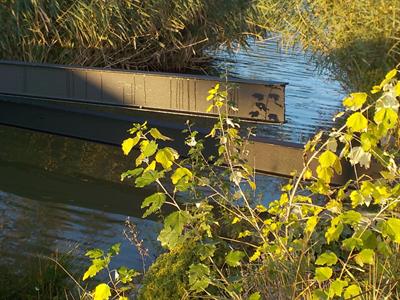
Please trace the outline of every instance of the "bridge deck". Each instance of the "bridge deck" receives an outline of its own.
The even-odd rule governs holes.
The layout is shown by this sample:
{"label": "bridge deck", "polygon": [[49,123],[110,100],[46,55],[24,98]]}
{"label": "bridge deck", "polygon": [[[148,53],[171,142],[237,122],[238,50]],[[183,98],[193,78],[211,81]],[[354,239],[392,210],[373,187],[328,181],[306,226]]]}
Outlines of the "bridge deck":
{"label": "bridge deck", "polygon": [[[89,103],[70,102],[66,101],[43,99],[39,101],[33,97],[15,96],[0,94],[0,124],[10,125],[30,129],[118,146],[126,136],[126,131],[131,127],[132,123],[148,121],[150,126],[159,128],[162,132],[174,139],[173,147],[181,151],[184,144],[184,136],[181,132],[185,127],[187,116],[166,114],[155,111],[144,111],[130,110],[125,108]],[[283,142],[262,138],[254,138],[249,148],[249,160],[258,172],[287,177],[294,169],[301,170],[303,166],[303,145]],[[197,117],[191,117],[191,121],[195,123],[198,130],[204,133],[208,132],[214,120],[209,118]],[[334,183],[338,184],[342,183],[350,177],[352,173],[350,166],[345,166],[343,176],[334,179]],[[212,149],[211,143],[207,148]]]}
{"label": "bridge deck", "polygon": [[[225,81],[217,77],[167,73],[114,70],[99,68],[87,68],[57,65],[24,63],[20,62],[0,61],[0,93],[37,97],[38,101],[43,98],[58,99],[115,105],[140,109],[152,109],[163,110],[167,112],[197,115],[216,115],[216,110],[206,112],[209,103],[205,100],[209,90],[217,84]],[[236,103],[239,111],[231,113],[250,122],[279,123],[285,122],[285,89],[286,83],[269,81],[247,80],[229,78],[228,82],[233,84],[229,93],[230,100]]]}

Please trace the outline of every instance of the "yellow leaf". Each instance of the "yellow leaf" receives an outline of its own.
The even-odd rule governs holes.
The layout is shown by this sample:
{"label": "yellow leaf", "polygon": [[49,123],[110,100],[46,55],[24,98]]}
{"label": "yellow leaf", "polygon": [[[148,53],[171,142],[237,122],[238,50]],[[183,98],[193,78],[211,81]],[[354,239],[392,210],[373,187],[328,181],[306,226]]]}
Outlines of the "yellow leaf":
{"label": "yellow leaf", "polygon": [[332,152],[333,151],[327,150],[326,149],[319,157],[319,162],[322,167],[327,168],[333,166],[338,159],[337,155]]}
{"label": "yellow leaf", "polygon": [[254,181],[248,180],[248,183],[252,190],[256,190],[256,183]]}
{"label": "yellow leaf", "polygon": [[157,153],[155,157],[156,161],[162,165],[164,169],[168,169],[172,166],[174,161],[180,156],[178,154],[174,149],[167,147],[166,148],[160,149]]}
{"label": "yellow leaf", "polygon": [[378,85],[377,85],[373,86],[373,87],[371,91],[372,95],[373,94],[377,93],[381,91],[382,87]]}
{"label": "yellow leaf", "polygon": [[309,218],[306,223],[305,232],[306,232],[310,234],[314,231],[315,227],[317,224],[319,219],[318,216],[313,216]]}
{"label": "yellow leaf", "polygon": [[317,172],[318,177],[326,183],[330,183],[331,179],[333,175],[333,169],[329,167],[327,168],[320,166],[318,166],[316,170]]}
{"label": "yellow leaf", "polygon": [[263,205],[259,205],[261,204],[257,205],[255,209],[260,213],[268,211],[267,210],[267,208]]}
{"label": "yellow leaf", "polygon": [[93,263],[84,274],[82,279],[83,281],[87,279],[88,278],[94,277],[97,273],[103,269],[103,268],[102,264],[98,263]]}
{"label": "yellow leaf", "polygon": [[152,161],[147,167],[144,171],[144,173],[150,170],[155,170],[156,165],[156,161]]}
{"label": "yellow leaf", "polygon": [[241,220],[237,217],[233,217],[235,218],[233,219],[231,224],[235,224]]}
{"label": "yellow leaf", "polygon": [[304,180],[308,180],[308,179],[312,178],[312,170],[308,168],[306,168],[308,169],[304,172],[303,177]]}
{"label": "yellow leaf", "polygon": [[213,109],[214,105],[215,104],[211,104],[211,106],[210,104],[206,111],[207,113],[211,111]]}
{"label": "yellow leaf", "polygon": [[142,164],[142,163],[145,158],[143,155],[144,154],[141,154],[136,158],[135,163],[136,167],[137,167]]}
{"label": "yellow leaf", "polygon": [[238,236],[239,239],[245,237],[252,235],[252,233],[248,230],[243,231],[245,232],[240,232]]}
{"label": "yellow leaf", "polygon": [[154,139],[158,139],[166,141],[167,140],[172,140],[172,139],[162,134],[161,133],[157,128],[153,128],[149,131],[150,134]]}
{"label": "yellow leaf", "polygon": [[397,72],[397,70],[395,69],[393,69],[387,73],[385,77],[385,79],[388,79],[389,80],[396,76]]}
{"label": "yellow leaf", "polygon": [[375,255],[374,251],[370,249],[363,249],[361,252],[356,255],[354,259],[355,259],[356,263],[362,267],[365,265],[363,264],[368,264],[372,265],[374,263],[374,259]]}
{"label": "yellow leaf", "polygon": [[367,98],[368,95],[365,93],[351,93],[350,96],[345,99],[344,98],[343,105],[351,109],[352,110],[356,110],[360,109],[365,102],[366,102]]}
{"label": "yellow leaf", "polygon": [[400,96],[400,82],[397,82],[397,83],[394,88],[394,92],[396,97]]}
{"label": "yellow leaf", "polygon": [[[193,175],[191,171],[186,168],[182,167],[176,169],[174,173],[171,177],[172,182],[174,185],[178,183],[182,178],[186,178],[191,179]],[[188,180],[185,181],[188,182]]]}
{"label": "yellow leaf", "polygon": [[135,138],[129,138],[124,140],[122,144],[122,149],[124,153],[124,155],[128,155],[133,147],[137,144],[140,138],[140,136],[136,136]]}
{"label": "yellow leaf", "polygon": [[354,132],[360,132],[365,130],[368,126],[368,121],[366,117],[360,112],[355,112],[357,113],[354,113],[347,119],[346,124],[350,130],[351,130]]}
{"label": "yellow leaf", "polygon": [[255,261],[261,256],[261,252],[258,250],[257,249],[254,253],[249,259],[250,262]]}
{"label": "yellow leaf", "polygon": [[109,286],[107,284],[103,283],[102,283],[98,285],[97,285],[93,294],[93,299],[96,300],[108,300],[111,295],[111,291]]}
{"label": "yellow leaf", "polygon": [[398,117],[398,115],[393,109],[389,108],[383,108],[376,112],[374,116],[374,120],[377,124],[381,124],[382,123],[385,127],[385,128],[389,129],[393,128],[396,124]]}

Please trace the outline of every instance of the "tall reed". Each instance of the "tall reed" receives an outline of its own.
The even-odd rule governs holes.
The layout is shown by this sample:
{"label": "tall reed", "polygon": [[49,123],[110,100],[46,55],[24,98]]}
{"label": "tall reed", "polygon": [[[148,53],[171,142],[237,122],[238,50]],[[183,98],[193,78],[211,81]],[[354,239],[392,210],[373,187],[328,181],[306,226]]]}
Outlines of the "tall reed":
{"label": "tall reed", "polygon": [[80,0],[76,1],[66,0],[7,0],[0,3],[0,58],[28,61],[44,62],[90,66],[119,67],[130,69],[145,69],[178,71],[201,66],[211,58],[204,51],[224,45],[230,48],[234,45],[245,45],[249,36],[260,35],[257,26],[249,25],[246,18],[253,12],[248,0],[217,1],[213,0],[179,0],[175,1],[165,0]]}
{"label": "tall reed", "polygon": [[347,90],[363,90],[380,81],[382,77],[400,61],[400,1],[384,0],[359,0],[355,1],[341,0],[279,0],[258,0],[256,4],[257,13],[253,14],[253,23],[258,25],[268,31],[280,33],[284,46],[301,45],[303,48],[312,52],[322,68],[329,68],[335,77],[341,81]]}

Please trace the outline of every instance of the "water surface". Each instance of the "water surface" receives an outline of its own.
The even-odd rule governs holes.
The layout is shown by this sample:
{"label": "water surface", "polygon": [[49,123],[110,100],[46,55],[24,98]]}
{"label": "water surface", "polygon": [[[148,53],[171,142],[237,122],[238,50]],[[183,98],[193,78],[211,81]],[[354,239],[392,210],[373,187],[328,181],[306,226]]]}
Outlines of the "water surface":
{"label": "water surface", "polygon": [[[150,252],[149,263],[161,252],[156,237],[160,226],[157,220],[144,220],[140,218],[142,211],[139,205],[148,192],[135,190],[130,186],[119,184],[120,173],[130,167],[133,163],[124,158],[119,148],[8,127],[0,125],[0,250],[2,262],[17,265],[20,258],[39,253],[48,254],[55,250],[64,251],[77,245],[81,254],[87,249],[95,247],[106,248],[116,242],[122,242],[122,253],[117,260],[117,264],[126,264],[141,270],[142,262],[136,250],[123,237],[124,220],[129,216],[136,225],[140,237]],[[295,51],[278,53],[276,43],[257,43],[248,52],[240,51],[232,58],[222,52],[217,55],[220,62],[231,74],[241,78],[282,81],[289,83],[287,87],[286,106],[286,123],[282,126],[258,125],[256,134],[286,141],[303,142],[317,130],[331,125],[331,117],[338,108],[343,94],[340,89],[340,84],[329,79],[329,74],[319,74],[307,55]],[[264,200],[269,201],[278,196],[282,179],[264,176],[258,176],[258,185],[264,194]]]}
{"label": "water surface", "polygon": [[217,56],[218,60],[216,64],[233,76],[246,79],[269,80],[288,83],[286,90],[286,123],[282,126],[258,125],[258,135],[285,141],[300,142],[305,142],[318,130],[332,126],[332,117],[340,108],[341,100],[345,95],[339,83],[330,79],[329,73],[322,73],[317,70],[317,65],[311,59],[310,55],[304,53],[297,49],[279,50],[276,40],[253,43],[250,51],[241,50],[233,56],[229,56],[224,52],[220,52]]}

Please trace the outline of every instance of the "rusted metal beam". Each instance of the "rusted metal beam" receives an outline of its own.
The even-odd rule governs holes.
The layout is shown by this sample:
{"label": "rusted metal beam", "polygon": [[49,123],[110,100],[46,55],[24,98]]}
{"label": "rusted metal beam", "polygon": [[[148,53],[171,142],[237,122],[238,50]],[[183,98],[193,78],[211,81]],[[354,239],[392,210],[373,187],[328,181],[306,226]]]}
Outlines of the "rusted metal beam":
{"label": "rusted metal beam", "polygon": [[[6,61],[0,61],[0,93],[37,97],[37,101],[46,98],[116,105],[138,109],[162,110],[169,113],[182,114],[216,116],[216,111],[205,112],[209,104],[205,100],[209,90],[217,84],[225,81],[217,77],[168,73],[130,71],[99,68],[89,68],[44,64],[40,64]],[[239,111],[231,113],[244,120],[252,122],[281,123],[285,122],[285,89],[286,83],[269,81],[247,80],[229,78],[228,82],[234,84],[229,94],[229,99],[236,103]]]}

